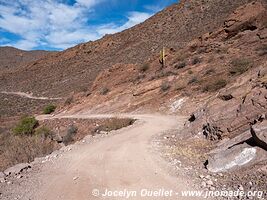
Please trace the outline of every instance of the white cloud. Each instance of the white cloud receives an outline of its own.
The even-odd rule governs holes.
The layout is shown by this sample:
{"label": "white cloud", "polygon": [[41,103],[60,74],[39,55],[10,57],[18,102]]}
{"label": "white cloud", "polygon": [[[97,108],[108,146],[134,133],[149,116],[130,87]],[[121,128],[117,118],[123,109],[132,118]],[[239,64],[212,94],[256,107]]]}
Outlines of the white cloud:
{"label": "white cloud", "polygon": [[107,24],[99,27],[98,29],[98,33],[101,35],[109,34],[113,34],[129,28],[134,26],[144,21],[150,17],[151,17],[151,14],[146,13],[142,12],[130,12],[128,16],[127,17],[128,19],[126,23],[120,26],[118,26],[114,24]]}
{"label": "white cloud", "polygon": [[76,0],[77,4],[88,7],[93,7],[94,6],[102,0]]}
{"label": "white cloud", "polygon": [[21,40],[16,43],[12,44],[9,45],[20,49],[29,50],[30,50],[38,45],[37,43],[31,41],[25,40]]}
{"label": "white cloud", "polygon": [[92,14],[94,6],[101,2],[107,0],[78,0],[72,5],[63,4],[58,0],[45,0],[41,1],[31,0],[14,0],[10,3],[6,2],[1,4],[2,1],[0,0],[0,29],[4,30],[17,35],[23,39],[6,44],[8,45],[27,50],[42,46],[63,49],[73,46],[79,43],[97,39],[106,34],[112,34],[129,28],[145,20],[151,16],[150,14],[141,12],[132,12],[128,13],[127,20],[124,24],[120,26],[113,23],[95,26],[91,26],[87,24],[88,19]]}

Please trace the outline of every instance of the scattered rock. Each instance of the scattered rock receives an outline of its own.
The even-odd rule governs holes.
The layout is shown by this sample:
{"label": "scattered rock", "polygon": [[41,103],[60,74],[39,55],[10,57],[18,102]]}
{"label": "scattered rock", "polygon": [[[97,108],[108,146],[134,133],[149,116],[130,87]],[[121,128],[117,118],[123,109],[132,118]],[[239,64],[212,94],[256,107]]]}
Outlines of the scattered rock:
{"label": "scattered rock", "polygon": [[213,181],[209,180],[205,183],[207,183],[207,185],[213,185]]}
{"label": "scattered rock", "polygon": [[7,184],[8,185],[12,184],[12,182],[10,181],[8,181]]}
{"label": "scattered rock", "polygon": [[219,96],[220,99],[224,101],[228,101],[234,98],[233,97],[231,94],[225,94],[227,95],[223,95]]}
{"label": "scattered rock", "polygon": [[12,167],[11,167],[4,171],[5,175],[9,176],[10,175],[16,175],[20,173],[24,170],[28,170],[26,169],[31,168],[31,165],[27,163],[21,163],[16,165]]}
{"label": "scattered rock", "polygon": [[5,178],[0,178],[0,183],[3,183],[7,180]]}
{"label": "scattered rock", "polygon": [[194,114],[191,114],[189,119],[188,120],[189,122],[193,122],[197,119],[196,118]]}
{"label": "scattered rock", "polygon": [[207,124],[203,126],[203,134],[206,138],[207,139],[212,140],[210,141],[214,141],[221,140],[222,139],[222,135],[223,131],[221,131],[221,129],[219,127],[211,125],[212,124],[208,123]]}
{"label": "scattered rock", "polygon": [[215,191],[216,189],[216,188],[212,186],[208,188],[212,191]]}
{"label": "scattered rock", "polygon": [[202,187],[204,188],[208,186],[207,185],[205,181],[202,181],[201,186]]}
{"label": "scattered rock", "polygon": [[78,179],[80,177],[73,177],[73,179],[74,181]]}
{"label": "scattered rock", "polygon": [[19,179],[24,178],[22,177],[24,176],[20,175],[15,178]]}
{"label": "scattered rock", "polygon": [[6,175],[2,172],[0,172],[0,178],[5,178]]}

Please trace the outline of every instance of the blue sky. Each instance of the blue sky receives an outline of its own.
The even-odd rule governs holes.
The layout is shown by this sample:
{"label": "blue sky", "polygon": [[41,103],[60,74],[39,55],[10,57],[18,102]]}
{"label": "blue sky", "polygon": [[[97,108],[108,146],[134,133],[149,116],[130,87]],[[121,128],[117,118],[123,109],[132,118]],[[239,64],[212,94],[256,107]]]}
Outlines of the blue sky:
{"label": "blue sky", "polygon": [[26,50],[34,50],[38,49],[51,50],[62,50],[70,47],[82,42],[92,41],[100,38],[107,34],[112,34],[124,30],[144,21],[158,11],[171,4],[177,2],[177,0],[0,0],[0,46],[11,46]]}

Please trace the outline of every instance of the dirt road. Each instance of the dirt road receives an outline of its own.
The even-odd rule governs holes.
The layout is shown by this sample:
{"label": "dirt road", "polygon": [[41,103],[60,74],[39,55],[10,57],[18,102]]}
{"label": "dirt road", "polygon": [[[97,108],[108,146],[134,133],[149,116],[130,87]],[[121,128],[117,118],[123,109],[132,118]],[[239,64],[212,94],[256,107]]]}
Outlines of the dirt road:
{"label": "dirt road", "polygon": [[[120,130],[116,134],[103,138],[95,143],[78,145],[71,151],[65,153],[51,164],[45,165],[38,176],[39,181],[41,181],[41,187],[35,190],[35,194],[29,199],[38,200],[74,200],[115,199],[191,199],[181,197],[174,192],[192,189],[187,186],[185,181],[179,179],[171,174],[167,165],[151,147],[151,140],[152,136],[163,133],[163,132],[181,127],[183,120],[180,118],[171,116],[149,115],[120,115],[120,117],[129,117],[139,119],[134,125]],[[91,115],[81,114],[79,115],[64,115],[51,117],[43,116],[38,117],[39,120],[57,118],[109,118],[113,115]],[[149,197],[145,195],[152,195],[147,191],[159,191],[160,195],[158,198],[156,193]],[[104,197],[106,190],[114,192],[111,197]],[[120,197],[116,191],[122,191]]]}
{"label": "dirt road", "polygon": [[0,92],[0,93],[5,94],[11,95],[15,95],[25,98],[39,100],[59,100],[63,98],[55,98],[45,97],[41,97],[33,96],[32,94],[21,92],[9,92],[4,91]]}

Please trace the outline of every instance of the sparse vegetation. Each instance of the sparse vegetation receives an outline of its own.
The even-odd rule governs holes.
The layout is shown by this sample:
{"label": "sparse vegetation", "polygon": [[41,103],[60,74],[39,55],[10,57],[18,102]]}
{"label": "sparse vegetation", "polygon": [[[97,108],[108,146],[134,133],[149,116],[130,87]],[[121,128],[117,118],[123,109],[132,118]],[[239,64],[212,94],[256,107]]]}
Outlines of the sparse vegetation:
{"label": "sparse vegetation", "polygon": [[188,74],[191,74],[189,75],[193,74],[193,71],[192,70],[188,70]]}
{"label": "sparse vegetation", "polygon": [[165,92],[169,90],[170,88],[170,86],[168,82],[163,82],[160,87],[162,92]]}
{"label": "sparse vegetation", "polygon": [[196,57],[194,58],[193,59],[191,64],[193,65],[197,65],[195,64],[201,63],[201,59],[198,57]]}
{"label": "sparse vegetation", "polygon": [[185,67],[186,67],[186,62],[181,62],[175,65],[176,70],[177,69],[181,69]]}
{"label": "sparse vegetation", "polygon": [[148,63],[146,63],[142,65],[139,69],[139,71],[143,73],[147,71],[150,67]]}
{"label": "sparse vegetation", "polygon": [[44,126],[36,128],[35,133],[35,135],[40,136],[42,138],[47,138],[52,135],[52,133],[50,129]]}
{"label": "sparse vegetation", "polygon": [[46,106],[43,111],[44,114],[50,114],[54,112],[56,108],[56,106],[52,104],[50,104]]}
{"label": "sparse vegetation", "polygon": [[191,84],[199,82],[198,81],[197,77],[193,77],[189,80],[188,84]]}
{"label": "sparse vegetation", "polygon": [[109,93],[110,90],[106,87],[104,87],[100,89],[100,93],[101,95],[105,95]]}
{"label": "sparse vegetation", "polygon": [[230,74],[235,75],[239,75],[244,73],[249,69],[251,65],[251,61],[247,59],[246,59],[236,58],[238,59],[233,59],[231,62]]}
{"label": "sparse vegetation", "polygon": [[34,133],[34,129],[38,126],[38,121],[34,118],[36,117],[30,117],[26,116],[28,117],[23,117],[19,122],[17,125],[13,130],[13,132],[17,135],[32,135]]}
{"label": "sparse vegetation", "polygon": [[204,86],[203,91],[204,92],[215,92],[222,88],[223,88],[227,85],[227,81],[223,79],[221,79],[211,82]]}
{"label": "sparse vegetation", "polygon": [[210,69],[206,71],[204,75],[210,75],[215,73],[215,70],[214,69]]}
{"label": "sparse vegetation", "polygon": [[94,132],[99,133],[102,131],[107,132],[109,132],[113,130],[117,130],[122,128],[125,127],[132,125],[135,121],[134,119],[126,118],[114,118],[107,120],[105,123],[95,129]]}
{"label": "sparse vegetation", "polygon": [[1,162],[0,165],[0,170],[3,170],[7,168],[5,167],[11,166],[18,163],[28,162],[32,162],[36,157],[41,157],[51,153],[56,149],[55,143],[54,143],[49,139],[45,139],[36,135],[27,136],[19,135],[13,136],[15,135],[5,135],[1,138],[0,153]]}

